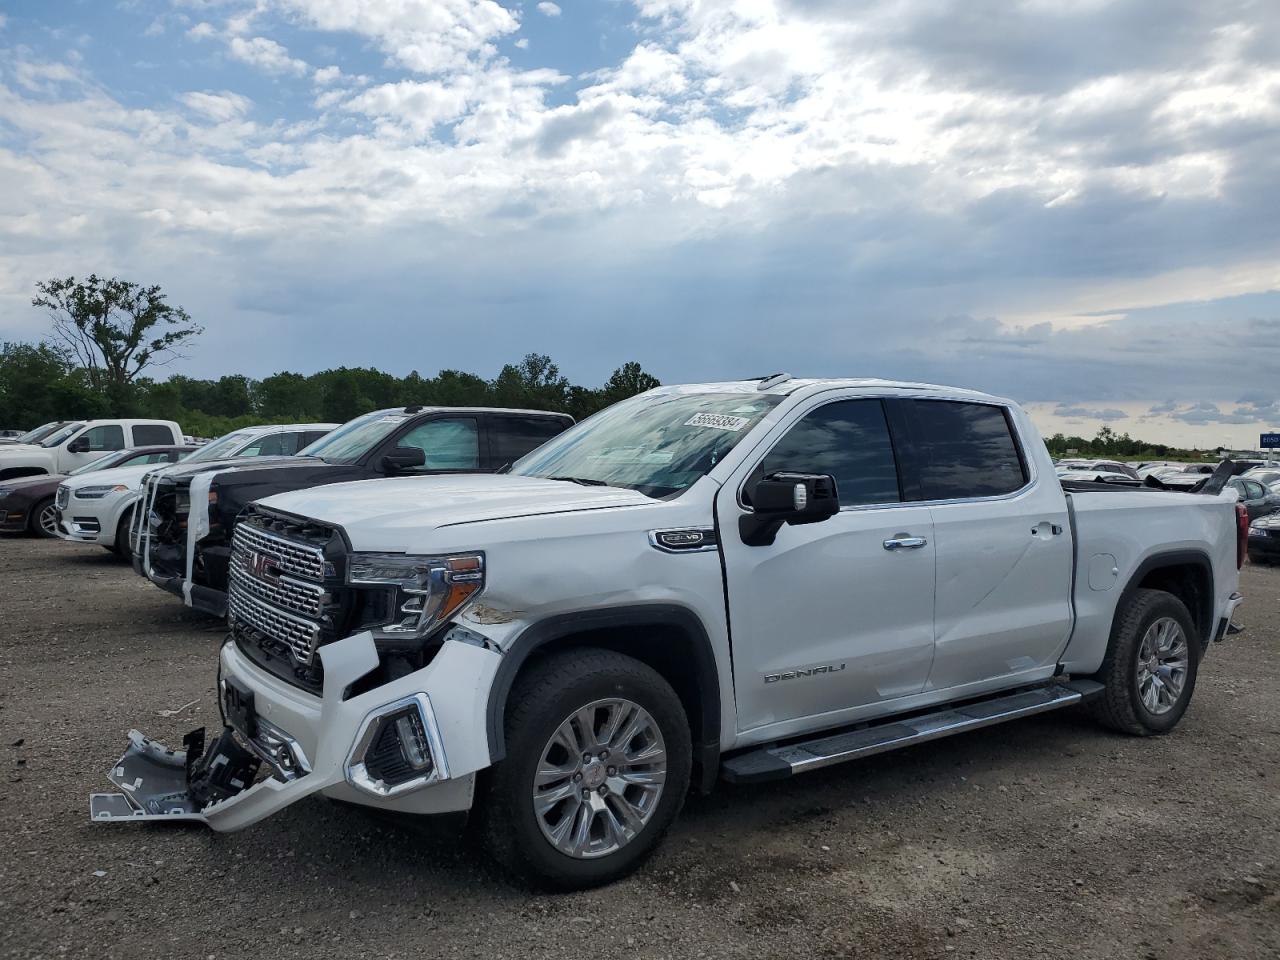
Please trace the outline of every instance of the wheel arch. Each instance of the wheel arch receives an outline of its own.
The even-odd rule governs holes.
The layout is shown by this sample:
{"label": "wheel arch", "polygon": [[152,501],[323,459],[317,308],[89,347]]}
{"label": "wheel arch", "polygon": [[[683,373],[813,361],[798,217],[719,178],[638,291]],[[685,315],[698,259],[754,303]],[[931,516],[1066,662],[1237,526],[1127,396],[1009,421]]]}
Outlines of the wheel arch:
{"label": "wheel arch", "polygon": [[612,650],[631,656],[656,670],[674,689],[686,710],[694,749],[695,783],[702,792],[708,792],[718,775],[721,726],[721,704],[718,668],[710,638],[698,615],[686,607],[666,605],[632,605],[558,615],[536,622],[522,631],[505,651],[490,689],[486,715],[486,729],[491,762],[497,762],[505,757],[504,717],[511,689],[523,668],[537,658],[575,647],[592,647]]}
{"label": "wheel arch", "polygon": [[1201,635],[1202,648],[1212,641],[1214,622],[1214,579],[1212,563],[1207,553],[1197,550],[1180,550],[1158,553],[1144,559],[1134,571],[1121,594],[1113,619],[1113,626],[1125,604],[1139,588],[1163,590],[1179,598],[1187,607]]}

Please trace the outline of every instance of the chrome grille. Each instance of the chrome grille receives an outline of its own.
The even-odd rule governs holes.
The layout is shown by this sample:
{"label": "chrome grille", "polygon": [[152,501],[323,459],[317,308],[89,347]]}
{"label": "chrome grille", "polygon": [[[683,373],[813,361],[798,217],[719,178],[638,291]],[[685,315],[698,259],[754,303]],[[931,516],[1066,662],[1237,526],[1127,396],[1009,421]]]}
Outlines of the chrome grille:
{"label": "chrome grille", "polygon": [[253,526],[248,522],[242,522],[236,525],[233,540],[233,547],[238,550],[248,551],[269,557],[282,572],[295,574],[314,581],[324,580],[325,563],[322,551],[318,548],[277,537]]}
{"label": "chrome grille", "polygon": [[65,510],[69,502],[70,492],[68,487],[64,485],[59,485],[56,491],[55,505],[58,510]]}
{"label": "chrome grille", "polygon": [[232,555],[231,566],[232,587],[242,589],[260,599],[315,620],[322,618],[326,592],[318,585],[304,582],[285,576],[269,579],[255,575],[252,568],[251,553],[238,548]]}
{"label": "chrome grille", "polygon": [[296,661],[304,666],[311,664],[320,634],[320,627],[316,624],[278,609],[242,590],[236,589],[234,584],[228,595],[228,610],[233,621],[260,632],[287,645]]}

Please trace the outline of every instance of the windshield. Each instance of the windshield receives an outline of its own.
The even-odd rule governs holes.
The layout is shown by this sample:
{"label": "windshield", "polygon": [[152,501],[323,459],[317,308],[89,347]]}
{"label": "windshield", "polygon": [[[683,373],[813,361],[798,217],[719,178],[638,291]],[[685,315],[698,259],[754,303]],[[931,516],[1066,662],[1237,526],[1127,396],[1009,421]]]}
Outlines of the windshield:
{"label": "windshield", "polygon": [[401,424],[410,419],[409,415],[397,410],[382,410],[363,415],[344,424],[300,451],[297,456],[317,457],[334,464],[354,464],[366,453],[380,443]]}
{"label": "windshield", "polygon": [[782,398],[774,396],[739,393],[708,393],[686,394],[643,394],[614,405],[557,436],[519,461],[511,471],[513,475],[562,479],[634,489],[651,497],[677,496],[713,468]]}
{"label": "windshield", "polygon": [[237,449],[256,435],[252,432],[246,431],[235,431],[213,440],[184,458],[186,462],[199,462],[231,458]]}
{"label": "windshield", "polygon": [[16,442],[30,444],[38,443],[64,423],[66,421],[55,421],[40,426],[16,438]]}
{"label": "windshield", "polygon": [[40,445],[45,448],[55,447],[64,441],[71,435],[83,427],[83,422],[75,422],[68,424],[49,435],[42,441]]}
{"label": "windshield", "polygon": [[68,476],[75,476],[103,469],[111,465],[110,461],[118,460],[120,456],[120,452],[116,451],[107,454],[77,468],[69,472]]}

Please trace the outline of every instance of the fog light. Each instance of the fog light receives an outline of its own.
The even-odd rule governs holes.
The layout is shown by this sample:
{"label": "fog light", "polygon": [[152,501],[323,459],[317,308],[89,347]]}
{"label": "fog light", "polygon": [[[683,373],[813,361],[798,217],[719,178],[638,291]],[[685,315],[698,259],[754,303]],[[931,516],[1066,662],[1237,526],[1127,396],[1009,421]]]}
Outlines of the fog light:
{"label": "fog light", "polygon": [[347,761],[347,779],[356,788],[379,797],[393,796],[447,778],[449,773],[429,700],[425,694],[418,694],[378,708],[365,718]]}
{"label": "fog light", "polygon": [[395,731],[399,739],[401,755],[407,764],[417,772],[432,767],[429,749],[421,722],[415,711],[414,713],[403,715],[395,720]]}

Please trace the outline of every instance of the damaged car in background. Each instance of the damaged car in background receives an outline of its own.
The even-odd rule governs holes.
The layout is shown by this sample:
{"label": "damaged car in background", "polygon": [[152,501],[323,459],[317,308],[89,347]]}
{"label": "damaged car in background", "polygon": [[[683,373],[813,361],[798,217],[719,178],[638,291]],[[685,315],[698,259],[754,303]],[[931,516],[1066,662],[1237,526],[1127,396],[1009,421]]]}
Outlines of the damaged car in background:
{"label": "damaged car in background", "polygon": [[498,471],[574,423],[569,415],[542,411],[411,406],[372,412],[348,422],[290,457],[239,463],[195,463],[148,476],[143,493],[144,507],[136,514],[132,536],[135,570],[194,609],[218,616],[226,614],[228,583],[237,573],[229,566],[235,530],[242,510],[251,502],[280,492],[339,482],[384,477]]}

